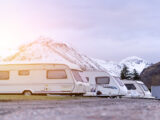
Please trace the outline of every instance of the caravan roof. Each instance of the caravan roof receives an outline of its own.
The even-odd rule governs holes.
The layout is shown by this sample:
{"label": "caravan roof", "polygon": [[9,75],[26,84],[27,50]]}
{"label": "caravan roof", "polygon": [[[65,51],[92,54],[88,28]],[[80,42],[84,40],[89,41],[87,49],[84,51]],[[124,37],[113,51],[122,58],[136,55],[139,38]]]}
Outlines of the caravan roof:
{"label": "caravan roof", "polygon": [[108,72],[104,71],[92,70],[86,70],[88,71],[84,71],[84,73],[89,73],[93,75],[94,76],[101,75],[105,76],[103,75],[107,76],[105,75],[111,76]]}
{"label": "caravan roof", "polygon": [[134,85],[134,83],[145,84],[141,81],[131,80],[123,80],[124,83],[133,83]]}
{"label": "caravan roof", "polygon": [[57,62],[59,63],[53,62],[20,62],[22,61],[18,62],[19,61],[15,62],[2,62],[1,61],[0,66],[11,65],[64,65],[70,68],[70,69],[74,69],[77,70],[82,71],[80,67],[77,65],[70,63],[66,63],[68,64]]}

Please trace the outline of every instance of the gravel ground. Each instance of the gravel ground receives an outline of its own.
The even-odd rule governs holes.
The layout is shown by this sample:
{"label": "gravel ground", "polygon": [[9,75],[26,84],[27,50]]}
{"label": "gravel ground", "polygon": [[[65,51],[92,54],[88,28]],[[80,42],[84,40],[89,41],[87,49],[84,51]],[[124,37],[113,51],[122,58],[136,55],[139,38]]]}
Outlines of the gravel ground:
{"label": "gravel ground", "polygon": [[120,99],[95,98],[84,98],[76,100],[54,101],[26,101],[0,102],[0,120],[126,120],[159,120],[160,118],[160,101],[155,100],[137,99],[130,99],[126,98]]}

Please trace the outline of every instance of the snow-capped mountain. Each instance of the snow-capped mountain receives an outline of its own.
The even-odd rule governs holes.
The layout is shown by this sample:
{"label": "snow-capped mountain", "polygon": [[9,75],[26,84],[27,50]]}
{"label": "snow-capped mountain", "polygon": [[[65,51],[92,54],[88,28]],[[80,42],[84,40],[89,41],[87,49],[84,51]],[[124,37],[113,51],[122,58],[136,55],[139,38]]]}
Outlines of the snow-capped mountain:
{"label": "snow-capped mountain", "polygon": [[131,57],[126,57],[128,58],[124,59],[118,63],[111,61],[107,61],[94,59],[99,65],[104,67],[111,75],[115,76],[119,76],[122,69],[123,69],[124,65],[126,65],[129,69],[130,73],[131,71],[132,73],[135,68],[139,74],[143,71],[143,69],[151,65],[152,64],[146,61],[141,58],[134,56]]}
{"label": "snow-capped mountain", "polygon": [[45,61],[51,62],[62,63],[71,64],[75,64],[82,68],[84,70],[93,70],[106,71],[110,73],[111,75],[118,76],[120,75],[120,72],[123,67],[124,64],[128,66],[130,70],[136,69],[139,73],[146,67],[150,65],[151,64],[142,59],[137,57],[130,57],[123,60],[119,63],[118,63],[111,61],[107,61],[95,59],[89,57],[80,53],[69,45],[65,43],[61,42],[57,42],[51,39],[41,37],[41,38],[38,39],[28,44],[22,45],[19,49],[15,54],[4,59],[5,62],[16,61],[30,61],[35,62],[33,61],[47,62]]}
{"label": "snow-capped mountain", "polygon": [[133,71],[133,69],[136,69],[138,73],[140,73],[144,70],[143,69],[151,65],[151,63],[150,63],[145,60],[144,60],[141,58],[134,56],[133,57],[129,57],[125,59],[124,59],[118,64],[121,65],[122,68],[124,64],[125,65],[130,69],[128,70]]}
{"label": "snow-capped mountain", "polygon": [[105,70],[106,71],[108,71],[111,75],[115,76],[119,76],[121,70],[121,66],[118,65],[118,63],[111,61],[106,61],[97,59],[93,59],[98,65],[103,67]]}
{"label": "snow-capped mountain", "polygon": [[35,41],[28,44],[23,45],[20,47],[18,52],[11,56],[3,60],[6,62],[13,61],[32,61],[32,62],[36,61],[47,62],[45,61],[51,62],[62,63],[71,64],[69,63],[75,64],[79,66],[84,70],[102,70],[104,69],[95,62],[95,61],[88,57],[79,53],[73,48],[67,44],[65,43],[59,43],[51,39],[45,38],[40,38],[36,40]]}

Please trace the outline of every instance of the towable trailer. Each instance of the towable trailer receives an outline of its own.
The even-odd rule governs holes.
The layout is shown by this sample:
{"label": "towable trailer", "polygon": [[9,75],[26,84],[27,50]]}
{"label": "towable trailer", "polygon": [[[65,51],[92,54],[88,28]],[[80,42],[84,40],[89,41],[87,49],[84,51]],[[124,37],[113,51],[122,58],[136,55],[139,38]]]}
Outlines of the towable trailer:
{"label": "towable trailer", "polygon": [[91,88],[91,91],[86,93],[85,96],[101,96],[114,97],[123,96],[127,94],[127,90],[123,82],[121,82],[119,78],[113,77],[106,72],[96,71],[84,71],[83,74],[85,76],[89,83]]}
{"label": "towable trailer", "polygon": [[142,81],[128,80],[122,80],[127,88],[128,92],[126,96],[126,97],[139,98],[154,98],[151,94],[151,93],[144,83]]}
{"label": "towable trailer", "polygon": [[65,94],[74,95],[78,95],[85,94],[88,90],[89,92],[89,85],[86,81],[82,76],[81,72],[82,72],[80,68],[76,66],[69,66],[64,64],[50,63],[22,63],[16,64],[12,63],[8,63],[6,64],[0,64],[0,94],[23,94],[27,95],[36,94],[60,94],[64,95]]}

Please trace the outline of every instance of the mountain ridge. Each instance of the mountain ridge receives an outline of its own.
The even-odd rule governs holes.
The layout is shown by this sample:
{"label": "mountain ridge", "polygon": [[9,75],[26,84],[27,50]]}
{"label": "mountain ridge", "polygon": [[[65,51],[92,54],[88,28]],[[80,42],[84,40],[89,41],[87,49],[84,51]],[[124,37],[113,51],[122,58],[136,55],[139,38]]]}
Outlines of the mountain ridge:
{"label": "mountain ridge", "polygon": [[141,58],[135,56],[124,59],[121,62],[117,63],[113,61],[106,61],[88,57],[88,56],[82,54],[68,44],[63,42],[58,42],[48,38],[41,38],[43,37],[40,38],[27,44],[22,45],[19,49],[15,54],[4,59],[2,60],[6,62],[17,61],[49,61],[58,62],[60,61],[66,63],[70,63],[78,65],[82,70],[92,70],[105,71],[109,73],[114,76],[119,76],[120,74],[121,69],[123,68],[123,65],[127,65],[131,71],[134,69],[135,69],[140,73],[145,68],[152,64],[146,61]]}
{"label": "mountain ridge", "polygon": [[123,68],[124,64],[125,65],[129,68],[130,73],[131,71],[132,73],[135,68],[136,70],[139,74],[143,71],[144,68],[150,67],[149,66],[153,64],[151,63],[150,63],[143,59],[136,56],[130,56],[132,57],[128,57],[120,61],[121,62],[107,61],[107,62],[103,60],[96,60],[101,66],[105,66],[104,67],[111,75],[116,76],[120,76],[120,73]]}

